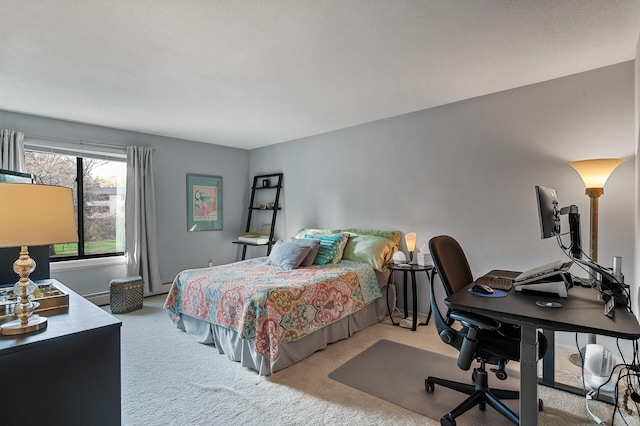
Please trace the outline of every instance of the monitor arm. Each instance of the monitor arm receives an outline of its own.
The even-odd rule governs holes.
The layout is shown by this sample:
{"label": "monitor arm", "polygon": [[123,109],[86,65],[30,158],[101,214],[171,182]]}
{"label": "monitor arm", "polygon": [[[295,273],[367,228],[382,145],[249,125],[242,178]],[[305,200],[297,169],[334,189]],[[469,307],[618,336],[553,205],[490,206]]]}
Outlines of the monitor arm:
{"label": "monitor arm", "polygon": [[581,239],[580,222],[580,216],[578,206],[574,205],[570,205],[560,209],[560,214],[563,215],[568,214],[569,216],[570,233],[571,239],[571,244],[570,248],[572,257],[576,259],[581,259],[582,257]]}
{"label": "monitor arm", "polygon": [[578,206],[574,205],[569,205],[571,206],[567,206],[560,209],[560,213],[561,215],[570,214],[577,214],[579,213],[578,208]]}

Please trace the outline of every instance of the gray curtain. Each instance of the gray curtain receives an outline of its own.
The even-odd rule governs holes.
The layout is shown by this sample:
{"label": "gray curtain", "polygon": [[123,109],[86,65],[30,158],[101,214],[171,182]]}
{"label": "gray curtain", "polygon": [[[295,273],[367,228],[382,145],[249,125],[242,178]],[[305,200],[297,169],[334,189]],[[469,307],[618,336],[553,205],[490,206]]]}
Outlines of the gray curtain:
{"label": "gray curtain", "polygon": [[127,177],[125,211],[125,257],[128,276],[141,276],[144,281],[144,288],[145,294],[153,294],[159,292],[162,284],[159,272],[156,240],[156,209],[152,162],[152,148],[129,146],[127,150]]}
{"label": "gray curtain", "polygon": [[25,172],[24,147],[24,133],[5,129],[0,131],[0,169],[22,172]]}

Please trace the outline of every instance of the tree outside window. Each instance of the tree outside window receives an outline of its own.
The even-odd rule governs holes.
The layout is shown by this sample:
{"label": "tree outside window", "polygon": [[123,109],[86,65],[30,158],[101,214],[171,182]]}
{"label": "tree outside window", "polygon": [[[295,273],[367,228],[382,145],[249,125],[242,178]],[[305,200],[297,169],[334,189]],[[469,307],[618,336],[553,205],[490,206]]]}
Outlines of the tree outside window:
{"label": "tree outside window", "polygon": [[34,151],[27,151],[25,155],[26,171],[35,175],[37,183],[69,187],[73,190],[79,243],[58,244],[51,247],[51,260],[64,260],[76,258],[86,258],[122,254],[124,250],[124,209],[126,181],[126,162],[94,158]]}

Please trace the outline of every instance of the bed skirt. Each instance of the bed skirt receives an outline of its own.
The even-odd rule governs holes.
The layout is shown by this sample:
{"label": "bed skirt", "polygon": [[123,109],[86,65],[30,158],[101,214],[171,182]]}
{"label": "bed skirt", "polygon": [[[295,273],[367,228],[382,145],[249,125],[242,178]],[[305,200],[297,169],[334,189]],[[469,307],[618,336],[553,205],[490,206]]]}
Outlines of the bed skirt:
{"label": "bed skirt", "polygon": [[240,338],[237,331],[220,326],[183,314],[178,322],[177,327],[194,337],[196,341],[205,344],[214,344],[220,354],[225,354],[229,360],[240,362],[242,366],[250,368],[256,371],[261,375],[269,375],[287,367],[309,356],[316,351],[326,348],[328,344],[347,338],[355,333],[381,321],[387,314],[386,298],[381,297],[353,314],[297,340],[283,343],[279,346],[280,352],[278,359],[272,362],[256,352],[254,339]]}

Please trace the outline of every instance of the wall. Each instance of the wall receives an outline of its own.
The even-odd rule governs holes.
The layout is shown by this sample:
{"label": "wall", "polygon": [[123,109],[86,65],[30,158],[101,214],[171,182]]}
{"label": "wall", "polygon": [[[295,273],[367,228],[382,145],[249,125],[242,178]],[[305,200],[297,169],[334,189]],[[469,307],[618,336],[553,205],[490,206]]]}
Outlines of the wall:
{"label": "wall", "polygon": [[[20,114],[0,111],[0,127],[23,131],[28,135],[45,135],[55,138],[101,142],[114,145],[147,145],[155,148],[154,161],[158,207],[158,239],[162,281],[170,282],[181,269],[203,266],[211,256],[217,265],[239,259],[239,246],[230,244],[244,229],[249,176],[257,173],[283,171],[285,176],[282,203],[284,207],[278,219],[277,236],[288,237],[304,226],[335,227],[358,226],[418,232],[418,247],[433,236],[446,233],[458,239],[469,254],[472,271],[477,275],[494,268],[524,269],[562,257],[553,240],[540,240],[533,185],[540,184],[557,188],[562,205],[577,204],[583,214],[583,241],[588,241],[588,202],[581,179],[566,163],[572,160],[611,156],[628,158],[609,179],[605,194],[600,201],[600,260],[604,263],[614,255],[623,256],[623,270],[628,282],[635,283],[634,243],[635,152],[638,138],[634,130],[634,63],[630,62],[315,136],[249,151]],[[186,233],[185,176],[188,172],[223,176],[224,231]],[[116,264],[99,267],[53,271],[54,275],[84,295],[107,291],[109,280],[124,270]],[[420,298],[419,312],[428,311],[427,296]],[[419,293],[425,295],[426,280],[420,280]]]}
{"label": "wall", "polygon": [[[277,236],[287,238],[303,227],[341,228],[350,226],[415,231],[418,235],[418,247],[438,234],[449,234],[458,239],[468,255],[475,276],[493,269],[523,270],[564,257],[554,239],[540,240],[534,185],[556,187],[561,205],[577,204],[582,214],[583,245],[588,253],[589,202],[579,175],[567,165],[568,161],[602,157],[623,157],[627,159],[613,174],[607,183],[605,194],[600,200],[599,260],[606,265],[615,254],[623,257],[623,270],[628,282],[634,282],[634,234],[635,156],[633,79],[634,63],[629,62],[524,87],[255,150],[250,153],[250,174],[281,170],[284,174],[283,209],[277,228]],[[419,285],[419,312],[428,311],[427,280],[423,276]]]}
{"label": "wall", "polygon": [[[635,123],[636,160],[635,189],[636,189],[635,196],[635,245],[636,249],[635,256],[635,268],[637,271],[640,267],[640,256],[637,247],[640,247],[640,160],[638,156],[640,149],[640,35],[639,37],[636,49],[634,82],[635,82],[634,92],[635,94],[635,115],[634,113]],[[640,306],[640,291],[637,291],[640,285],[636,287],[636,298],[637,304],[634,306]],[[640,309],[636,309],[636,315],[640,320]]]}
{"label": "wall", "polygon": [[[231,244],[244,229],[243,214],[246,210],[245,200],[248,196],[248,151],[244,150],[151,135],[9,112],[0,111],[0,127],[21,131],[28,136],[45,136],[55,139],[95,142],[118,146],[137,145],[154,147],[153,160],[157,207],[158,249],[161,279],[169,284],[182,269],[206,266],[209,258],[213,258],[215,264],[229,263],[237,258],[237,246]],[[186,205],[186,173],[221,176],[223,180],[223,231],[187,232]],[[114,264],[113,259],[99,261],[89,260],[59,263],[52,266],[52,276],[84,296],[108,291],[109,281],[113,278],[122,277],[125,272],[122,257]]]}

